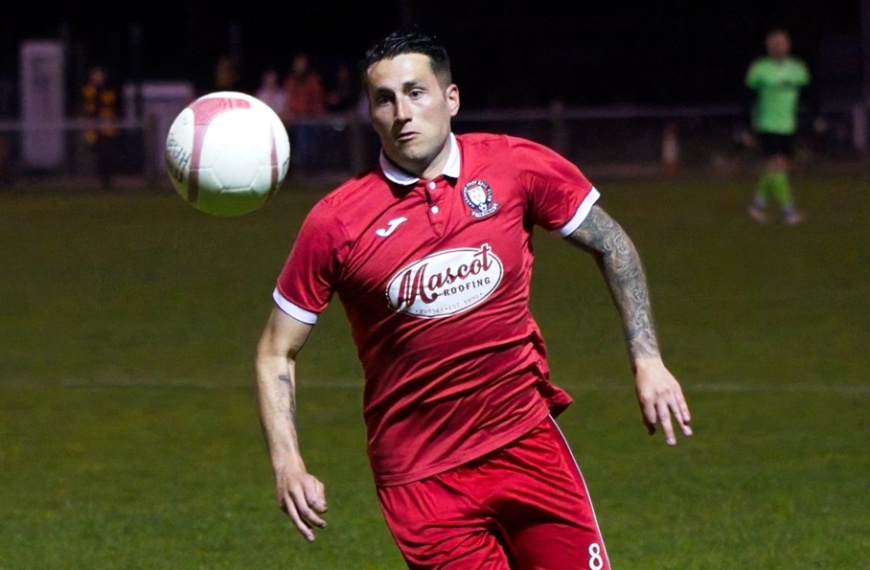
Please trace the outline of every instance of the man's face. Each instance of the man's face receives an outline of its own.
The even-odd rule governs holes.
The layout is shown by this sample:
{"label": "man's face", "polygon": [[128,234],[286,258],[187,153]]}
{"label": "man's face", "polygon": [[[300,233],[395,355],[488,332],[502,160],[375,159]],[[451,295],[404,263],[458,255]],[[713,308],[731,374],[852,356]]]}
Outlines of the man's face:
{"label": "man's face", "polygon": [[440,173],[449,151],[447,142],[451,126],[451,119],[459,110],[459,95],[457,85],[442,86],[432,70],[428,56],[413,53],[400,55],[392,59],[385,59],[370,66],[367,71],[367,89],[371,122],[385,153],[391,160],[404,169],[423,178],[431,178]]}
{"label": "man's face", "polygon": [[99,87],[103,86],[105,82],[105,73],[103,69],[98,67],[99,68],[93,68],[90,73],[90,79],[91,83]]}
{"label": "man's face", "polygon": [[790,37],[785,32],[777,31],[768,35],[766,42],[767,51],[770,56],[776,59],[782,59],[789,55],[791,47]]}

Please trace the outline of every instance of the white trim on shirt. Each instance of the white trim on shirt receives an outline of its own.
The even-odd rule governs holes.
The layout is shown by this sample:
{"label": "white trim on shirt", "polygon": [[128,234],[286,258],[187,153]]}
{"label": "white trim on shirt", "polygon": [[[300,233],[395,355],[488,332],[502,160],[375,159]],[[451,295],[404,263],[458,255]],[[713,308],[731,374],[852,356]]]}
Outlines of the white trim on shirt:
{"label": "white trim on shirt", "polygon": [[592,187],[587,195],[572,218],[563,226],[558,231],[562,237],[566,237],[579,227],[588,215],[594,204],[598,199],[600,195],[596,188]]}
{"label": "white trim on shirt", "polygon": [[289,316],[305,324],[312,325],[316,324],[319,315],[301,308],[287,300],[276,287],[273,293],[273,298],[279,309]]}

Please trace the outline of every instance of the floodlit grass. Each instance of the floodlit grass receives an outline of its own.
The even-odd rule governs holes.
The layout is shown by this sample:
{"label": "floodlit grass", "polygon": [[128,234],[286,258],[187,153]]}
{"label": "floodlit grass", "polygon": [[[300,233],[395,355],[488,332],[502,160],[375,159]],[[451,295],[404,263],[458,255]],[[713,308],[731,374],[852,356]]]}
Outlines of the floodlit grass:
{"label": "floodlit grass", "polygon": [[[328,309],[303,353],[299,369],[302,446],[309,469],[327,484],[330,526],[307,545],[275,506],[270,468],[258,424],[252,388],[252,350],[270,308],[273,283],[304,214],[320,194],[314,189],[285,189],[262,210],[234,220],[197,213],[170,193],[0,192],[0,570],[74,568],[141,569],[387,569],[404,567],[378,511],[365,454],[358,367],[341,307]],[[672,449],[645,434],[638,413],[616,316],[594,264],[581,252],[542,232],[537,235],[533,307],[549,344],[554,381],[568,388],[577,401],[560,419],[587,479],[615,569],[860,568],[870,557],[870,495],[867,490],[870,391],[866,319],[870,311],[870,184],[865,176],[802,173],[795,178],[795,193],[809,220],[801,226],[755,226],[743,213],[754,180],[747,176],[598,182],[604,207],[630,232],[647,266],[661,345],[668,365],[682,381],[694,413],[696,435]]]}

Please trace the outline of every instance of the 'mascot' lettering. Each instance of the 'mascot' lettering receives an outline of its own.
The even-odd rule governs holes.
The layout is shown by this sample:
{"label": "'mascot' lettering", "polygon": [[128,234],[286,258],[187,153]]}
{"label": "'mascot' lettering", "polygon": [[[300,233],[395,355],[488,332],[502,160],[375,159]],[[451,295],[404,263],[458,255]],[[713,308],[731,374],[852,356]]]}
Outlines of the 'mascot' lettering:
{"label": "'mascot' lettering", "polygon": [[455,267],[449,266],[441,271],[427,275],[429,263],[423,263],[416,268],[412,267],[408,269],[401,275],[396,307],[401,310],[414,304],[418,299],[427,304],[433,303],[440,295],[438,291],[458,281],[466,280],[490,269],[492,262],[490,257],[491,247],[487,244],[483,244],[479,250],[473,254],[474,259],[467,263],[462,263]]}

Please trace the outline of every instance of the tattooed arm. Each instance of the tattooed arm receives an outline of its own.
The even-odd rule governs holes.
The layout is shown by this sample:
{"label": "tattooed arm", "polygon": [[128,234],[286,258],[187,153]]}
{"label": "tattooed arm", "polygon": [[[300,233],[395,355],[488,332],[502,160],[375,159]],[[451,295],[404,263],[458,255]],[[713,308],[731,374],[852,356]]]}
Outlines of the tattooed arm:
{"label": "tattooed arm", "polygon": [[690,413],[679,383],[662,363],[654,327],[646,278],[639,256],[630,238],[616,222],[598,206],[594,206],[582,224],[568,237],[569,241],[591,254],[600,268],[612,298],[620,315],[634,376],[637,395],[645,423],[650,434],[655,433],[656,424],[660,424],[668,445],[677,444],[672,418],[686,436],[691,436]]}
{"label": "tattooed arm", "polygon": [[314,541],[313,527],[323,528],[326,524],[320,515],[327,511],[323,484],[307,472],[299,450],[297,428],[295,384],[295,366],[297,355],[309,336],[312,326],[301,323],[275,308],[270,316],[257,347],[256,360],[256,386],[261,425],[268,447],[275,477],[278,505],[289,517],[302,535],[309,541]]}

